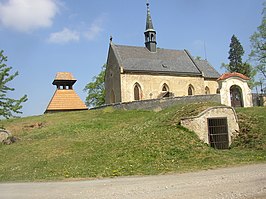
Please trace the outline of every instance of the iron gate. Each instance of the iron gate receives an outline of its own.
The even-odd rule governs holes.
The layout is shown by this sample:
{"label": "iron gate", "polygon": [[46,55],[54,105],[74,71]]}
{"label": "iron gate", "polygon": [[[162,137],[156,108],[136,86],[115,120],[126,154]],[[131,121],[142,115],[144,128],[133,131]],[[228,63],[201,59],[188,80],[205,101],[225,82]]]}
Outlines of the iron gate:
{"label": "iron gate", "polygon": [[227,122],[227,118],[208,118],[208,130],[209,140],[210,146],[216,149],[228,149],[229,147],[228,128]]}

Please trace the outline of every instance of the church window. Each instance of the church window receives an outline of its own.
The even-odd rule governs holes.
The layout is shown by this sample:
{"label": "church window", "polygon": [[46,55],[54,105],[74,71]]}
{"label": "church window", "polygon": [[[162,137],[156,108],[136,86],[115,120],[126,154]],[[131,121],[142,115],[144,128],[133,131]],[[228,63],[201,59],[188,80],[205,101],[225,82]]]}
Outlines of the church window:
{"label": "church window", "polygon": [[163,84],[162,91],[169,91],[169,88],[167,84]]}
{"label": "church window", "polygon": [[210,90],[208,86],[206,86],[205,89],[205,93],[206,95],[210,94]]}
{"label": "church window", "polygon": [[194,87],[191,85],[189,85],[188,90],[188,95],[194,95]]}
{"label": "church window", "polygon": [[141,100],[141,96],[142,94],[140,85],[137,83],[136,83],[134,87],[134,100]]}

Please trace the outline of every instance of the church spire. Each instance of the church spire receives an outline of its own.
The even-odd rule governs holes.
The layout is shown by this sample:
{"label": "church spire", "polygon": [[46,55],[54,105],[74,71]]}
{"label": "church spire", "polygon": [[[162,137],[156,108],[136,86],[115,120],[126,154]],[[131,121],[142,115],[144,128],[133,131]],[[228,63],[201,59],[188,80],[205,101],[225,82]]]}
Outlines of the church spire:
{"label": "church spire", "polygon": [[149,4],[148,0],[147,0],[147,4],[146,2],[147,8],[147,12],[146,25],[146,29],[144,33],[145,37],[145,45],[147,49],[151,52],[156,52],[156,43],[157,45],[156,38],[156,31],[154,30],[151,17]]}
{"label": "church spire", "polygon": [[146,31],[149,30],[153,30],[153,26],[150,12],[149,4],[148,0],[147,0],[147,4],[146,2],[147,7],[147,11],[146,26]]}

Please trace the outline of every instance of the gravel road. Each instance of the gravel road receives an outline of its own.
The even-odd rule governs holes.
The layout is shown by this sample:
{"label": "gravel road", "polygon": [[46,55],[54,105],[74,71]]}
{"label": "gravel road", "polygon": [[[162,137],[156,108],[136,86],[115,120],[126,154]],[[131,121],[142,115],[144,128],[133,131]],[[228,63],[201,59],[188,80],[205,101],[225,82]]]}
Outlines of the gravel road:
{"label": "gravel road", "polygon": [[190,173],[152,176],[138,177],[122,177],[110,179],[104,179],[85,181],[59,182],[37,183],[10,183],[0,184],[0,199],[75,199],[179,199],[202,199],[248,199],[262,199],[266,198],[266,164],[252,165],[237,167],[203,171]]}

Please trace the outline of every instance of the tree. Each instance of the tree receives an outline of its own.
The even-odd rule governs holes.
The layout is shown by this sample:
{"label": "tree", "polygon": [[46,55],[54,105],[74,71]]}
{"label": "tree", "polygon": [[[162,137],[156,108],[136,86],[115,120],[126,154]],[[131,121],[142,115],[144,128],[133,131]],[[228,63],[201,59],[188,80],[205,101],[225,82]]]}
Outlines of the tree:
{"label": "tree", "polygon": [[85,86],[84,91],[88,93],[88,95],[86,98],[86,105],[89,106],[99,106],[104,104],[105,102],[105,91],[104,80],[106,68],[106,64],[104,64],[101,71],[98,75],[93,77],[93,81],[89,83]]}
{"label": "tree", "polygon": [[244,50],[241,44],[238,39],[234,34],[231,39],[230,46],[229,55],[228,60],[229,58],[229,64],[222,64],[222,67],[226,68],[228,72],[237,72],[245,75],[252,79],[255,75],[256,74],[253,68],[249,63],[245,62],[243,64],[242,59],[243,54],[244,56]]}
{"label": "tree", "polygon": [[235,35],[233,35],[231,39],[229,54],[229,55],[228,59],[230,60],[229,65],[229,71],[232,72],[237,72],[241,73],[242,65],[242,57],[244,54],[244,50],[241,44]]}
{"label": "tree", "polygon": [[3,55],[4,50],[1,50],[0,53],[0,116],[1,116],[7,119],[11,117],[14,117],[14,114],[19,114],[23,113],[19,110],[22,108],[22,103],[27,101],[27,96],[25,95],[21,98],[17,100],[7,97],[7,93],[10,91],[14,91],[15,89],[7,86],[7,83],[11,81],[17,76],[18,76],[18,72],[13,73],[15,74],[10,74],[12,67],[9,67],[4,63],[7,62],[7,56]]}
{"label": "tree", "polygon": [[264,2],[263,7],[264,5],[263,13],[262,11],[263,16],[261,25],[258,27],[256,32],[250,37],[251,45],[252,50],[249,56],[251,59],[255,61],[256,65],[256,69],[266,78],[266,2]]}

